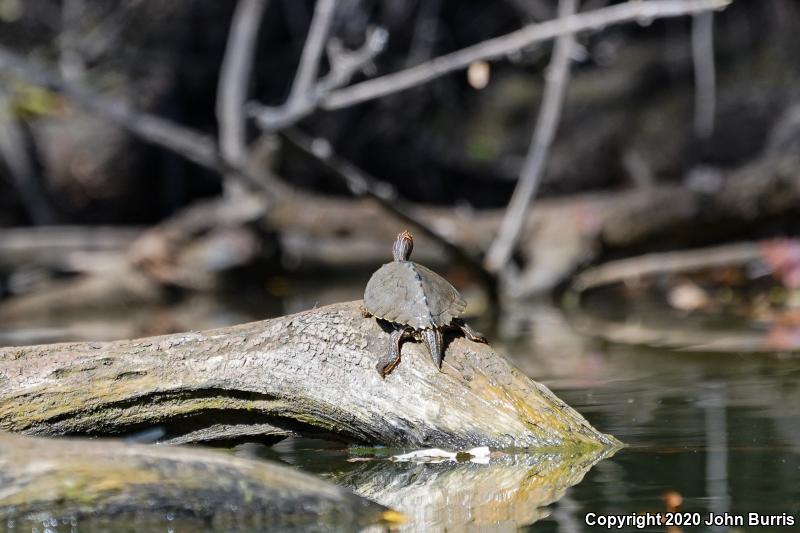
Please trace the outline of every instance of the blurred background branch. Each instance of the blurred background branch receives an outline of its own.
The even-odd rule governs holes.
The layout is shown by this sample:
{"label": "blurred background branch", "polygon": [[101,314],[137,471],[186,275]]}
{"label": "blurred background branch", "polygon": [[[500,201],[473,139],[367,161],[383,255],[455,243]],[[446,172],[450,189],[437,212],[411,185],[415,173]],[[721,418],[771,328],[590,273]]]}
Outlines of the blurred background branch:
{"label": "blurred background branch", "polygon": [[[556,13],[544,3],[503,2],[491,6],[434,2],[404,4],[320,1],[303,3],[241,0],[234,6],[200,6],[188,0],[167,6],[144,1],[124,7],[75,1],[62,3],[56,17],[44,8],[8,25],[11,30],[39,20],[49,28],[40,39],[0,38],[0,81],[5,88],[2,148],[8,202],[19,211],[4,210],[7,225],[54,223],[144,225],[150,227],[131,247],[128,261],[158,285],[189,290],[216,287],[228,272],[247,264],[279,277],[302,268],[370,264],[383,258],[382,241],[405,225],[418,231],[427,261],[451,264],[465,286],[481,287],[491,303],[501,285],[510,297],[547,293],[570,279],[591,261],[675,245],[709,245],[741,236],[722,219],[752,228],[750,221],[788,217],[795,189],[791,155],[798,128],[787,112],[795,98],[786,88],[794,69],[776,74],[755,56],[792,58],[768,51],[791,38],[785,2],[759,8],[758,15],[774,21],[776,32],[756,37],[740,31],[741,18],[753,15],[743,6],[712,14],[729,4],[723,0],[654,0],[642,2],[587,2],[581,7],[564,0]],[[535,127],[528,118],[534,105],[540,108]],[[238,189],[235,202],[220,192]],[[179,30],[173,34],[154,30],[169,26]],[[193,274],[191,261],[205,265]]]}
{"label": "blurred background branch", "polygon": [[323,107],[327,109],[338,109],[385,96],[431,81],[448,73],[466,68],[475,61],[500,59],[538,43],[554,39],[558,36],[605,28],[610,25],[632,21],[681,16],[711,9],[721,9],[729,4],[731,0],[653,0],[645,2],[629,2],[566,17],[529,25],[501,37],[497,37],[398,72],[366,81],[335,91],[325,99]]}
{"label": "blurred background branch", "polygon": [[[545,76],[546,82],[536,125],[519,180],[510,201],[498,234],[486,254],[484,262],[486,269],[492,272],[499,272],[507,265],[520,234],[526,212],[529,208],[538,187],[547,159],[548,152],[555,136],[570,74],[570,65],[575,39],[571,33],[557,38],[553,50],[552,57]],[[568,17],[577,11],[578,4],[576,0],[559,0],[558,18]]]}
{"label": "blurred background branch", "polygon": [[225,161],[230,165],[238,166],[246,164],[247,146],[247,127],[244,106],[247,99],[257,39],[262,17],[268,0],[240,0],[234,12],[219,78],[216,107],[220,151]]}
{"label": "blurred background branch", "polygon": [[707,138],[712,134],[714,125],[716,89],[713,36],[713,12],[698,13],[692,17],[692,50],[694,66],[695,86],[695,113],[694,124],[695,132],[699,138]]}

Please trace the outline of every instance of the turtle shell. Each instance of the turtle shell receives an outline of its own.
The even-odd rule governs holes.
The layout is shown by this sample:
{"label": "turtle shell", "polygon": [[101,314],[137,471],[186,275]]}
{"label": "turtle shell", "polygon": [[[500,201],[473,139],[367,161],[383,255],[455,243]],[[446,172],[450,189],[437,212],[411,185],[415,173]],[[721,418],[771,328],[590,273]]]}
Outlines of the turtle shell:
{"label": "turtle shell", "polygon": [[365,307],[372,315],[398,324],[407,325],[416,329],[436,328],[448,325],[452,319],[461,315],[466,307],[466,303],[455,288],[447,281],[439,275],[426,267],[411,261],[396,261],[382,265],[372,276],[366,286],[364,297]]}

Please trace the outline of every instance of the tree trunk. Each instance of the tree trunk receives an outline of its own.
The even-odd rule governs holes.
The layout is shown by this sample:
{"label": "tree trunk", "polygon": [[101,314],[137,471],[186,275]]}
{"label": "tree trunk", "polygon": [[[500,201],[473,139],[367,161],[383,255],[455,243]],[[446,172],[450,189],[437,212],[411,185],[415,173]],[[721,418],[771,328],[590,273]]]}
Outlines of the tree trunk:
{"label": "tree trunk", "polygon": [[36,435],[117,435],[161,425],[167,430],[166,438],[189,442],[231,439],[246,433],[254,437],[247,427],[260,423],[259,434],[269,441],[291,434],[334,437],[345,441],[416,447],[433,446],[460,449],[481,445],[493,447],[554,448],[614,447],[617,439],[599,432],[546,388],[523,375],[487,345],[448,335],[442,372],[436,369],[422,345],[407,341],[403,346],[401,364],[383,380],[374,368],[375,362],[388,348],[389,335],[374,318],[363,318],[359,301],[337,304],[284,317],[205,332],[195,332],[109,343],[73,343],[0,349],[0,430]]}

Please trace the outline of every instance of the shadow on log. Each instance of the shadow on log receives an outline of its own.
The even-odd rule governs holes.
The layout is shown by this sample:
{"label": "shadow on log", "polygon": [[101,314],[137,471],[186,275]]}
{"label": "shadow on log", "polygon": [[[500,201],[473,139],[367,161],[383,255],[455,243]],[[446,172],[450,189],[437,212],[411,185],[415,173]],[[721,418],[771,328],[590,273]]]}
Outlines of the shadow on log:
{"label": "shadow on log", "polygon": [[568,488],[580,482],[588,471],[598,462],[610,455],[610,451],[596,450],[585,454],[544,453],[500,455],[491,458],[489,464],[444,462],[436,464],[386,461],[363,463],[356,470],[332,476],[336,483],[350,488],[359,495],[392,507],[407,516],[408,520],[399,530],[418,531],[479,531],[492,530],[513,531],[533,523],[549,515],[550,510],[544,507],[560,499]]}
{"label": "shadow on log", "polygon": [[72,530],[125,531],[205,530],[226,531],[277,528],[283,531],[357,531],[365,526],[399,519],[398,514],[330,483],[288,467],[268,462],[238,458],[219,452],[186,448],[131,445],[118,442],[90,442],[83,440],[55,440],[0,434],[0,523],[12,525],[11,530],[52,530],[60,524],[71,524]]}
{"label": "shadow on log", "polygon": [[[166,438],[184,442],[225,442],[247,433],[250,441],[259,436],[269,442],[294,434],[406,447],[441,447],[460,450],[475,446],[564,449],[617,447],[619,441],[592,428],[585,419],[541,385],[530,380],[487,345],[447,336],[443,372],[438,371],[421,345],[410,342],[403,344],[401,364],[384,381],[374,369],[375,362],[388,348],[389,337],[374,319],[362,317],[358,301],[333,305],[292,315],[223,329],[107,343],[73,343],[0,349],[0,430],[36,435],[119,435],[159,425],[167,429]],[[259,423],[258,436],[246,430]]]}

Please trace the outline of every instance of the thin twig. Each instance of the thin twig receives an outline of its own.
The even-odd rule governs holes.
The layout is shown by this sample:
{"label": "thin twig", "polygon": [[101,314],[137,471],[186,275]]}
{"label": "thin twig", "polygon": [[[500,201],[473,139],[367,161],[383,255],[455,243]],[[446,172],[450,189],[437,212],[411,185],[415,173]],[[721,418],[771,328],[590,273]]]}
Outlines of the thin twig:
{"label": "thin twig", "polygon": [[694,14],[692,22],[692,50],[695,80],[695,93],[694,126],[696,135],[700,138],[707,138],[713,133],[715,114],[715,71],[713,41],[713,12]]}
{"label": "thin twig", "polygon": [[[538,119],[520,177],[505,214],[496,238],[490,247],[484,260],[484,266],[488,271],[496,273],[502,270],[509,260],[522,228],[526,213],[538,187],[556,131],[570,74],[570,58],[575,42],[574,34],[568,34],[557,37],[546,77],[546,83],[539,111]],[[577,11],[577,0],[559,0],[558,14],[559,18],[568,17]]]}
{"label": "thin twig", "polygon": [[[318,2],[308,40],[305,45],[298,69],[298,76],[292,84],[292,90],[284,104],[277,107],[268,107],[252,101],[246,107],[247,114],[255,119],[257,125],[267,133],[277,131],[298,122],[316,110],[324,97],[332,91],[349,83],[354,74],[362,69],[374,59],[385,47],[390,34],[385,29],[378,27],[368,28],[363,47],[355,50],[346,50],[338,39],[330,39],[327,44],[328,62],[331,70],[322,78],[308,83],[307,78],[312,74],[316,78],[320,57],[320,31],[313,28],[321,27],[323,23],[330,25],[330,14],[321,10],[330,7]],[[315,65],[313,73],[308,65]],[[327,36],[329,30],[325,29],[322,33]]]}
{"label": "thin twig", "polygon": [[263,13],[267,5],[267,0],[239,0],[233,16],[220,74],[220,79],[217,94],[216,112],[219,130],[219,148],[222,156],[228,164],[239,165],[244,164],[246,156],[246,118],[244,112],[256,43]]}
{"label": "thin twig", "polygon": [[486,270],[478,260],[456,243],[433,229],[423,221],[418,218],[406,207],[393,186],[374,177],[336,154],[328,141],[320,138],[312,138],[296,128],[288,128],[282,132],[283,136],[294,145],[320,162],[335,176],[342,181],[355,196],[372,198],[384,209],[438,244],[454,259],[471,269],[478,277],[487,290],[491,305],[496,305],[496,285],[494,276]]}
{"label": "thin twig", "polygon": [[651,20],[657,18],[676,17],[726,7],[732,0],[652,0],[647,2],[633,1],[549,21],[529,25],[508,34],[473,45],[410,68],[353,85],[333,92],[323,99],[322,107],[329,110],[342,108],[402,91],[433,80],[454,71],[464,69],[475,61],[499,59],[537,43],[553,39],[563,35],[597,29],[634,20]]}
{"label": "thin twig", "polygon": [[333,38],[328,43],[327,52],[330,69],[327,75],[319,80],[315,91],[311,93],[313,97],[312,108],[316,108],[322,97],[331,91],[347,84],[354,75],[368,64],[384,49],[388,39],[388,32],[382,27],[369,27],[367,31],[365,41],[361,48],[353,50],[346,50],[340,40]]}
{"label": "thin twig", "polygon": [[321,100],[332,91],[346,85],[354,75],[372,61],[384,49],[388,39],[388,32],[380,27],[372,27],[367,30],[366,38],[363,46],[355,50],[346,50],[338,39],[330,39],[327,46],[328,62],[330,66],[330,71],[300,98],[288,99],[286,103],[278,107],[268,107],[255,102],[248,103],[246,110],[248,115],[255,119],[258,126],[266,132],[274,132],[297,122],[317,109]]}
{"label": "thin twig", "polygon": [[104,118],[135,135],[144,141],[162,147],[178,154],[190,161],[224,175],[231,174],[249,186],[274,197],[280,193],[280,185],[269,180],[268,176],[254,174],[243,168],[230,165],[224,161],[218,150],[216,141],[211,137],[156,116],[139,111],[118,100],[100,95],[78,83],[67,81],[56,73],[0,46],[0,72],[13,74],[33,85],[45,87],[58,92],[83,109],[90,113]]}

